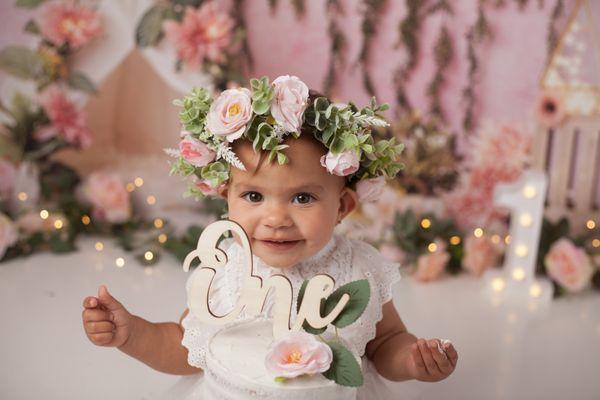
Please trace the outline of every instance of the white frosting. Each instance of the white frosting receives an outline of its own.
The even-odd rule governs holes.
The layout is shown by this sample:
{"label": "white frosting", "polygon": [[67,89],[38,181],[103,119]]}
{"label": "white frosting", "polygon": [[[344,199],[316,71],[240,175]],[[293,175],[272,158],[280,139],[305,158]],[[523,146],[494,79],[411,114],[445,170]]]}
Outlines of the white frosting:
{"label": "white frosting", "polygon": [[264,364],[266,354],[273,341],[272,330],[272,321],[262,319],[235,323],[217,332],[209,339],[206,357],[205,382],[205,390],[206,398],[218,400],[282,399],[289,400],[301,399],[336,400],[340,399],[349,400],[356,399],[356,389],[338,385],[320,374],[300,377],[277,383],[268,373]]}

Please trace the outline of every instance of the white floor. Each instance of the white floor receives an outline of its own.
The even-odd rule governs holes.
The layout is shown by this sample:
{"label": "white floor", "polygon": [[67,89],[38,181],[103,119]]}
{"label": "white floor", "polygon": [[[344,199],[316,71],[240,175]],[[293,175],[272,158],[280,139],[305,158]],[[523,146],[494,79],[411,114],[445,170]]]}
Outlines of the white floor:
{"label": "white floor", "polygon": [[[82,298],[96,293],[99,284],[106,284],[114,295],[134,313],[152,321],[177,320],[185,306],[184,282],[187,276],[174,258],[166,256],[149,273],[126,253],[106,243],[103,252],[94,251],[94,240],[83,240],[80,245],[82,251],[62,256],[44,254],[0,264],[0,399],[151,399],[171,387],[180,378],[159,373],[113,349],[97,347],[88,342],[81,324]],[[460,354],[459,366],[450,378],[438,384],[409,382],[392,385],[400,396],[428,399],[600,399],[600,294],[590,292],[553,302],[549,315],[527,322],[522,315],[490,306],[481,293],[482,281],[463,276],[423,285],[404,278],[395,291],[395,304],[408,327],[416,336],[452,338]],[[123,255],[127,261],[123,268],[116,268],[114,260]]]}

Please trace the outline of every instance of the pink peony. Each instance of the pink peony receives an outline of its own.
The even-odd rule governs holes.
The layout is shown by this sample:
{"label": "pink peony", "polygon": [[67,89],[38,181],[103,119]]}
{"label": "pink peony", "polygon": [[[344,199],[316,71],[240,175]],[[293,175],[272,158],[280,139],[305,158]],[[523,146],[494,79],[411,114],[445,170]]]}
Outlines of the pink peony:
{"label": "pink peony", "polygon": [[361,203],[373,202],[378,201],[382,193],[386,183],[384,175],[379,177],[370,179],[366,179],[360,180],[357,184],[357,192],[358,198]]}
{"label": "pink peony", "polygon": [[219,191],[224,188],[226,184],[222,184],[217,188],[212,187],[210,183],[208,181],[204,180],[196,179],[194,183],[194,184],[204,195],[209,196],[214,196],[218,195]]}
{"label": "pink peony", "polygon": [[543,92],[538,98],[536,104],[535,111],[538,122],[543,126],[547,128],[554,128],[558,126],[563,122],[567,115],[562,94],[558,91],[549,90]]}
{"label": "pink peony", "polygon": [[212,150],[210,150],[206,144],[189,136],[179,143],[179,148],[181,156],[189,163],[197,167],[202,167],[213,161],[216,155]]}
{"label": "pink peony", "polygon": [[167,38],[176,46],[177,57],[190,67],[196,68],[206,59],[218,63],[222,62],[224,52],[232,41],[232,31],[235,24],[231,17],[226,13],[219,11],[215,1],[209,1],[197,9],[190,7],[186,8],[182,23],[170,20],[165,22],[163,26]]}
{"label": "pink peony", "polygon": [[38,21],[42,36],[54,45],[59,47],[67,43],[71,49],[77,49],[84,45],[93,38],[102,33],[101,18],[97,12],[74,1],[49,1],[44,8]]}
{"label": "pink peony", "polygon": [[4,159],[0,159],[0,200],[9,196],[13,188],[15,183],[16,169],[13,163],[9,161]]}
{"label": "pink peony", "polygon": [[50,86],[42,95],[41,104],[51,123],[39,129],[35,134],[36,139],[43,141],[58,136],[62,137],[66,142],[72,145],[84,148],[90,146],[92,139],[91,131],[86,127],[86,119],[84,113],[77,108],[74,103],[69,100],[58,86]]}
{"label": "pink peony", "polygon": [[232,142],[242,136],[248,123],[252,117],[251,92],[244,87],[239,89],[228,89],[222,92],[220,96],[213,102],[208,113],[206,125],[208,130],[214,135],[226,137],[227,141]]}
{"label": "pink peony", "polygon": [[545,266],[549,276],[563,287],[570,292],[578,292],[584,289],[589,283],[594,272],[590,259],[584,250],[575,246],[570,240],[563,238],[554,243],[544,259]]}
{"label": "pink peony", "polygon": [[293,378],[301,375],[321,373],[328,370],[333,359],[333,355],[329,346],[317,339],[314,335],[303,332],[291,332],[290,334],[274,343],[265,358],[265,367],[270,374],[275,377]]}
{"label": "pink peony", "polygon": [[422,282],[428,282],[437,279],[443,272],[450,258],[450,256],[446,250],[446,246],[444,242],[436,240],[437,249],[433,252],[421,255],[417,261],[417,270],[415,274],[416,279]]}
{"label": "pink peony", "polygon": [[359,156],[355,151],[349,150],[338,154],[334,154],[330,151],[325,155],[321,157],[320,162],[322,166],[326,168],[329,173],[340,176],[347,176],[357,171],[359,167]]}
{"label": "pink peony", "polygon": [[462,265],[464,269],[477,276],[481,276],[484,271],[488,268],[495,266],[500,255],[500,250],[498,246],[492,242],[491,238],[487,236],[482,236],[478,237],[471,235],[465,239],[464,249],[465,254],[462,260]]}
{"label": "pink peony", "polygon": [[10,218],[4,214],[0,212],[0,260],[4,257],[7,249],[17,242],[18,238],[18,234],[14,224]]}
{"label": "pink peony", "polygon": [[90,175],[84,184],[83,192],[87,200],[92,204],[94,217],[112,223],[123,223],[130,219],[132,212],[130,198],[129,194],[118,175],[110,173],[96,172]]}
{"label": "pink peony", "polygon": [[271,105],[271,114],[278,124],[284,128],[286,132],[298,132],[302,125],[304,112],[308,104],[309,89],[305,83],[295,76],[284,75],[277,78],[273,81],[274,89],[274,96]]}

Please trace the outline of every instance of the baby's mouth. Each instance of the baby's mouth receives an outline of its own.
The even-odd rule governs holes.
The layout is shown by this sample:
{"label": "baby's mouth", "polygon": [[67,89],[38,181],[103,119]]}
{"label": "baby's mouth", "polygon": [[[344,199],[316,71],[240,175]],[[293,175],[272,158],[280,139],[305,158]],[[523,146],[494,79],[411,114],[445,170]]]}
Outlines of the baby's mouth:
{"label": "baby's mouth", "polygon": [[260,240],[259,238],[259,241],[268,247],[272,249],[279,250],[287,250],[291,249],[301,242],[301,240]]}

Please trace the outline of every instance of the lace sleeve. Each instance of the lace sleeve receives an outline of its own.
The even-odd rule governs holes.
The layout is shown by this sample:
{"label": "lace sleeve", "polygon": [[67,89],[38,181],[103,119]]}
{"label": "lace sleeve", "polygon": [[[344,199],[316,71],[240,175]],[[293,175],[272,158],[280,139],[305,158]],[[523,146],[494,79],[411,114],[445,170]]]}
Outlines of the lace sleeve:
{"label": "lace sleeve", "polygon": [[401,278],[399,270],[399,264],[389,261],[382,256],[376,248],[365,242],[358,240],[351,240],[353,251],[353,262],[363,276],[356,277],[352,279],[362,279],[367,278],[371,286],[371,297],[365,311],[356,323],[350,326],[351,330],[352,341],[358,354],[363,356],[367,343],[376,337],[376,325],[382,318],[382,308],[384,304],[392,300],[392,288]]}

